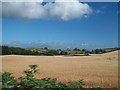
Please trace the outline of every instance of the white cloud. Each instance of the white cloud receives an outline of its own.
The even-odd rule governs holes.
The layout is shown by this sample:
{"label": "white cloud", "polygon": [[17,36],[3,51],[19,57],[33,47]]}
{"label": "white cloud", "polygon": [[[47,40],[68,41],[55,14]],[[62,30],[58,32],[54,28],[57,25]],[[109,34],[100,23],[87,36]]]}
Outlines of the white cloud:
{"label": "white cloud", "polygon": [[5,2],[43,2],[43,0],[0,0],[0,1]]}
{"label": "white cloud", "polygon": [[[44,5],[41,4],[42,0],[41,1],[41,2],[37,2],[38,1],[36,0],[36,2],[4,2],[2,4],[2,11],[3,17],[21,18],[26,19],[49,19],[53,18],[53,19],[55,18],[65,20],[69,20],[79,18],[85,17],[91,13],[92,11],[92,10],[89,5],[85,3],[81,3],[77,0],[69,0],[71,1],[75,1],[73,2],[61,2],[61,0],[55,0],[55,2],[53,3],[50,2]],[[34,0],[30,0],[32,1]]]}

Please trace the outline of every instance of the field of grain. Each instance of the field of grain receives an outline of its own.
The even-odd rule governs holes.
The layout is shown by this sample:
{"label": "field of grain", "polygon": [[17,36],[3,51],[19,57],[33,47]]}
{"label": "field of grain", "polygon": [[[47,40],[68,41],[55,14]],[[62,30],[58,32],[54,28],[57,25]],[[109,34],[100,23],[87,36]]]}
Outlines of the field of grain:
{"label": "field of grain", "polygon": [[24,56],[10,55],[2,56],[2,69],[3,71],[12,72],[15,77],[16,75],[16,79],[19,75],[20,77],[23,73],[23,70],[27,69],[28,65],[32,64],[36,64],[39,66],[40,70],[40,75],[35,76],[40,78],[45,77],[58,78],[56,79],[63,82],[74,81],[78,81],[76,80],[84,79],[85,83],[87,87],[95,86],[106,87],[118,87],[118,51],[117,51],[109,53],[96,55],[86,56]]}

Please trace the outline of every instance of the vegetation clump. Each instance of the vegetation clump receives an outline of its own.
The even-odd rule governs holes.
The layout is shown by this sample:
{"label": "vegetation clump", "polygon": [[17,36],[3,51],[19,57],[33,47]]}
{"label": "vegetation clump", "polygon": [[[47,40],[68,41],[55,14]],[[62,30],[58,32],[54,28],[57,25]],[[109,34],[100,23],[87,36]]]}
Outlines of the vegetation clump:
{"label": "vegetation clump", "polygon": [[99,49],[89,50],[83,49],[81,50],[77,48],[75,48],[72,50],[73,49],[69,50],[71,49],[64,50],[58,49],[59,50],[51,49],[46,48],[48,47],[42,48],[24,48],[14,47],[4,46],[0,46],[1,49],[2,47],[2,53],[0,53],[0,54],[5,55],[36,55],[41,56],[39,55],[50,56],[60,55],[64,55],[67,56],[65,55],[70,56],[89,56],[91,54],[101,54],[114,51],[116,50],[120,50],[119,48],[111,48]]}
{"label": "vegetation clump", "polygon": [[28,88],[33,89],[39,89],[39,88],[47,90],[45,89],[49,90],[47,89],[52,90],[57,89],[62,90],[66,90],[70,89],[74,90],[73,89],[77,90],[75,89],[80,89],[84,88],[84,84],[85,85],[83,80],[77,81],[79,82],[75,81],[74,81],[66,83],[58,82],[57,79],[53,78],[54,79],[50,78],[45,78],[39,79],[35,78],[35,74],[37,74],[39,70],[37,65],[29,65],[29,69],[25,70],[24,72],[25,76],[24,77],[20,77],[17,79],[14,78],[11,73],[7,72],[2,73],[2,87],[3,89],[8,88],[24,89]]}

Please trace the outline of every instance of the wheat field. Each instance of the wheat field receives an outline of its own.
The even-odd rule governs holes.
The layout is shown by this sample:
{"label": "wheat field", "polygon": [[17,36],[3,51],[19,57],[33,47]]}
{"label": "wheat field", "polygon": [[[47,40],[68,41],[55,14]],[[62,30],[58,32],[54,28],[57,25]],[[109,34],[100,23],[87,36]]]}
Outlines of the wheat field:
{"label": "wheat field", "polygon": [[63,82],[76,81],[82,79],[84,79],[86,86],[87,87],[98,86],[106,88],[113,88],[118,87],[118,51],[113,51],[115,52],[112,52],[104,54],[100,54],[88,56],[27,56],[13,55],[9,55],[1,56],[2,58],[2,68],[3,72],[11,72],[16,78],[22,75],[23,75],[23,71],[27,69],[29,64],[30,65],[32,64],[36,64],[39,66],[40,70],[40,74],[35,76],[41,78],[46,77],[57,78],[57,80]]}

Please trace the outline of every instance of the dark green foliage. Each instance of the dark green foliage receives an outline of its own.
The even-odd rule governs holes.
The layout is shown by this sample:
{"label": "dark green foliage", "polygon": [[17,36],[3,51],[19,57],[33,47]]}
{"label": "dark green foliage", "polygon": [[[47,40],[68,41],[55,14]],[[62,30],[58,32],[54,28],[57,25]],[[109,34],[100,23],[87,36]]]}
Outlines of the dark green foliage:
{"label": "dark green foliage", "polygon": [[81,80],[77,82],[76,81],[70,82],[67,84],[67,88],[71,88],[73,90],[74,89],[83,88],[84,84],[85,85],[83,80]]}
{"label": "dark green foliage", "polygon": [[67,84],[59,82],[55,79],[47,78],[38,79],[33,76],[37,73],[38,73],[38,69],[39,70],[37,65],[29,65],[29,69],[24,71],[25,76],[23,77],[19,77],[18,79],[14,79],[14,77],[10,75],[12,74],[7,72],[3,73],[2,74],[2,86],[3,90],[5,88],[11,88],[15,89],[13,88],[20,89],[25,89],[29,88],[33,90],[34,89],[38,89],[36,88],[41,89],[39,88],[46,90],[57,90],[55,89],[60,90],[69,90],[69,89],[71,90],[80,89],[84,87],[84,82],[85,81],[81,80],[77,82],[77,81],[67,83]]}
{"label": "dark green foliage", "polygon": [[105,51],[101,49],[97,49],[93,50],[89,53],[94,54],[100,54],[105,53]]}
{"label": "dark green foliage", "polygon": [[90,54],[101,54],[110,52],[118,50],[120,50],[120,48],[106,48],[104,49],[99,49],[91,50]]}
{"label": "dark green foliage", "polygon": [[62,51],[61,50],[60,55],[68,55],[68,53],[64,51]]}
{"label": "dark green foliage", "polygon": [[49,50],[46,46],[44,49],[45,51],[44,52],[40,52],[36,50],[37,51],[34,51],[27,49],[15,47],[2,46],[2,55],[44,55],[48,56],[61,55],[66,55],[67,53],[67,52],[60,50],[62,51],[56,50]]}
{"label": "dark green foliage", "polygon": [[46,50],[48,50],[48,48],[46,47],[43,48]]}
{"label": "dark green foliage", "polygon": [[14,88],[16,85],[16,81],[12,75],[10,74],[12,73],[6,72],[2,74],[2,88]]}
{"label": "dark green foliage", "polygon": [[38,55],[40,53],[32,51],[21,48],[15,47],[2,46],[2,55],[13,55],[11,54],[16,55]]}
{"label": "dark green foliage", "polygon": [[62,55],[71,55],[72,54],[74,56],[80,56],[80,54],[84,54],[85,56],[89,56],[89,54],[101,54],[114,51],[116,50],[120,50],[119,48],[112,48],[100,49],[90,50],[92,51],[84,49],[80,50],[81,49],[76,48],[72,50],[69,49],[65,50],[58,49],[58,50],[49,49],[46,47],[43,49],[39,49],[41,50],[37,49],[33,50],[35,49],[28,49],[16,47],[11,47],[5,46],[0,46],[0,48],[3,47],[2,48],[2,50],[0,49],[0,52],[2,51],[2,55],[43,55],[47,56]]}
{"label": "dark green foliage", "polygon": [[86,52],[87,50],[86,49],[82,49],[82,52]]}
{"label": "dark green foliage", "polygon": [[72,49],[75,51],[80,51],[80,49],[76,48]]}
{"label": "dark green foliage", "polygon": [[59,55],[58,51],[56,50],[47,50],[49,51],[45,52],[45,56],[46,55],[50,56]]}
{"label": "dark green foliage", "polygon": [[30,78],[34,77],[35,74],[39,72],[37,71],[39,70],[37,65],[29,65],[29,69],[24,71],[24,72],[26,76],[26,78]]}

